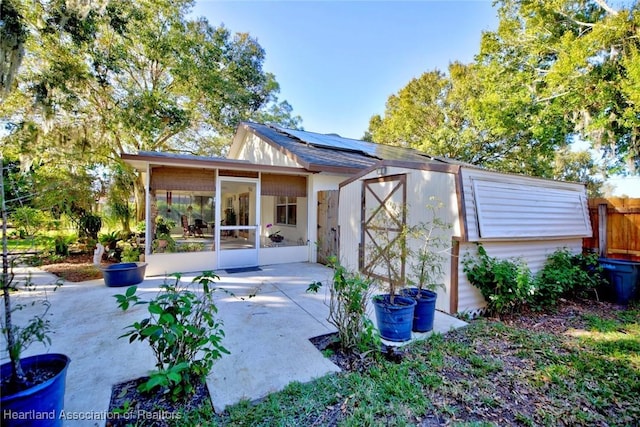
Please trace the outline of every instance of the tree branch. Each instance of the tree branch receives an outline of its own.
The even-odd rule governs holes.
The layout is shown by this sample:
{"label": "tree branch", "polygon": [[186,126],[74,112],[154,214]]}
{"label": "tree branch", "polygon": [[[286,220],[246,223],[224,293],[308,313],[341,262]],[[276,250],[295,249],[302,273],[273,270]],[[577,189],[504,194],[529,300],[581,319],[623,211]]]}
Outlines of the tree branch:
{"label": "tree branch", "polygon": [[594,0],[596,3],[610,15],[615,16],[618,14],[618,11],[609,6],[606,2],[606,0]]}

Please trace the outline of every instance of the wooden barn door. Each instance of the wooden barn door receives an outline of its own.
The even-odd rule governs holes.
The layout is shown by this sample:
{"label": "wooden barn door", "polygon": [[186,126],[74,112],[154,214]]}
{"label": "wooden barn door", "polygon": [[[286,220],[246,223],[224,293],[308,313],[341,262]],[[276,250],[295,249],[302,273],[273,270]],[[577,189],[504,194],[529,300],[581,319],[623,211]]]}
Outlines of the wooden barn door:
{"label": "wooden barn door", "polygon": [[318,201],[317,214],[318,222],[317,226],[318,230],[318,234],[317,238],[318,244],[318,249],[317,262],[323,264],[328,264],[330,256],[338,256],[338,210],[339,190],[331,190],[327,191],[318,191]]}
{"label": "wooden barn door", "polygon": [[[401,238],[401,231],[406,225],[406,206],[407,200],[406,175],[393,175],[370,179],[363,181],[361,212],[362,224],[359,265],[361,271],[383,278],[387,276],[383,269],[386,263],[379,257],[389,253],[385,248],[390,246],[395,239]],[[405,266],[403,261],[401,265],[391,266],[396,270],[396,274],[404,280],[405,274]],[[376,247],[375,253],[382,254],[376,258],[371,255],[372,247]],[[375,238],[382,234],[386,234],[386,242]]]}

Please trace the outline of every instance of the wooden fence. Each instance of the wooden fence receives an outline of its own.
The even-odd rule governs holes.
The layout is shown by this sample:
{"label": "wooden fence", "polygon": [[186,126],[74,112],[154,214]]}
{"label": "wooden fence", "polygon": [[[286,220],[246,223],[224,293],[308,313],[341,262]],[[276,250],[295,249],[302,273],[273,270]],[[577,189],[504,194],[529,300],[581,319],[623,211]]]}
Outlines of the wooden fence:
{"label": "wooden fence", "polygon": [[590,216],[593,232],[593,238],[585,239],[583,246],[596,251],[600,256],[625,260],[640,261],[640,199],[635,198],[595,198],[588,201]]}

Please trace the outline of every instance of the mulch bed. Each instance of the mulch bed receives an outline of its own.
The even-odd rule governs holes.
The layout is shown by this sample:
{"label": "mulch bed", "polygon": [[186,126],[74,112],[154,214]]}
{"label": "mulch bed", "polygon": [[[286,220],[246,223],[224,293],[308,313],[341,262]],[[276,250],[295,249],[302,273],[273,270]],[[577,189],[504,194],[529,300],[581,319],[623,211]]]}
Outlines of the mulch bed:
{"label": "mulch bed", "polygon": [[515,326],[532,331],[539,332],[545,332],[560,335],[566,332],[570,329],[582,329],[586,328],[586,323],[583,315],[589,314],[608,319],[615,319],[618,313],[627,308],[610,302],[585,299],[568,300],[561,299],[557,306],[545,312],[531,312],[521,313],[509,316],[503,316],[500,320],[504,323],[511,326]]}
{"label": "mulch bed", "polygon": [[[79,282],[104,278],[101,270],[93,264],[93,254],[74,254],[67,257],[62,261],[50,262],[45,259],[42,269],[59,277],[66,281],[73,282]],[[101,265],[106,266],[114,262],[102,260]]]}
{"label": "mulch bed", "polygon": [[[313,345],[342,370],[350,372],[357,371],[361,371],[371,365],[373,362],[370,354],[366,353],[362,354],[344,351],[340,346],[338,338],[338,333],[336,332],[310,338],[309,340]],[[381,349],[382,355],[389,361],[396,363],[400,363],[405,353],[405,349],[392,346],[383,345]]]}
{"label": "mulch bed", "polygon": [[211,409],[211,401],[206,383],[201,383],[187,402],[174,402],[170,400],[167,394],[158,393],[142,393],[137,390],[138,386],[149,378],[143,377],[137,379],[117,384],[112,387],[112,393],[108,412],[109,416],[105,427],[122,427],[130,425],[141,425],[153,427],[164,427],[174,424],[181,419],[183,413],[200,408],[206,405]]}

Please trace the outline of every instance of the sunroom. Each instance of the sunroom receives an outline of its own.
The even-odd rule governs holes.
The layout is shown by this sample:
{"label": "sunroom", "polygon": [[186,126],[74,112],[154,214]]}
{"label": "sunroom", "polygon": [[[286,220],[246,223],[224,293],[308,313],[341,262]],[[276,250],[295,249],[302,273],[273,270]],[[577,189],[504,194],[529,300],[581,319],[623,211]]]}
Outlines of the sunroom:
{"label": "sunroom", "polygon": [[310,261],[308,178],[308,172],[297,168],[252,164],[245,161],[145,152],[134,155],[123,155],[123,159],[141,172],[145,181],[146,210],[145,255],[148,263],[147,274],[154,275],[178,271],[242,268],[269,264]]}

